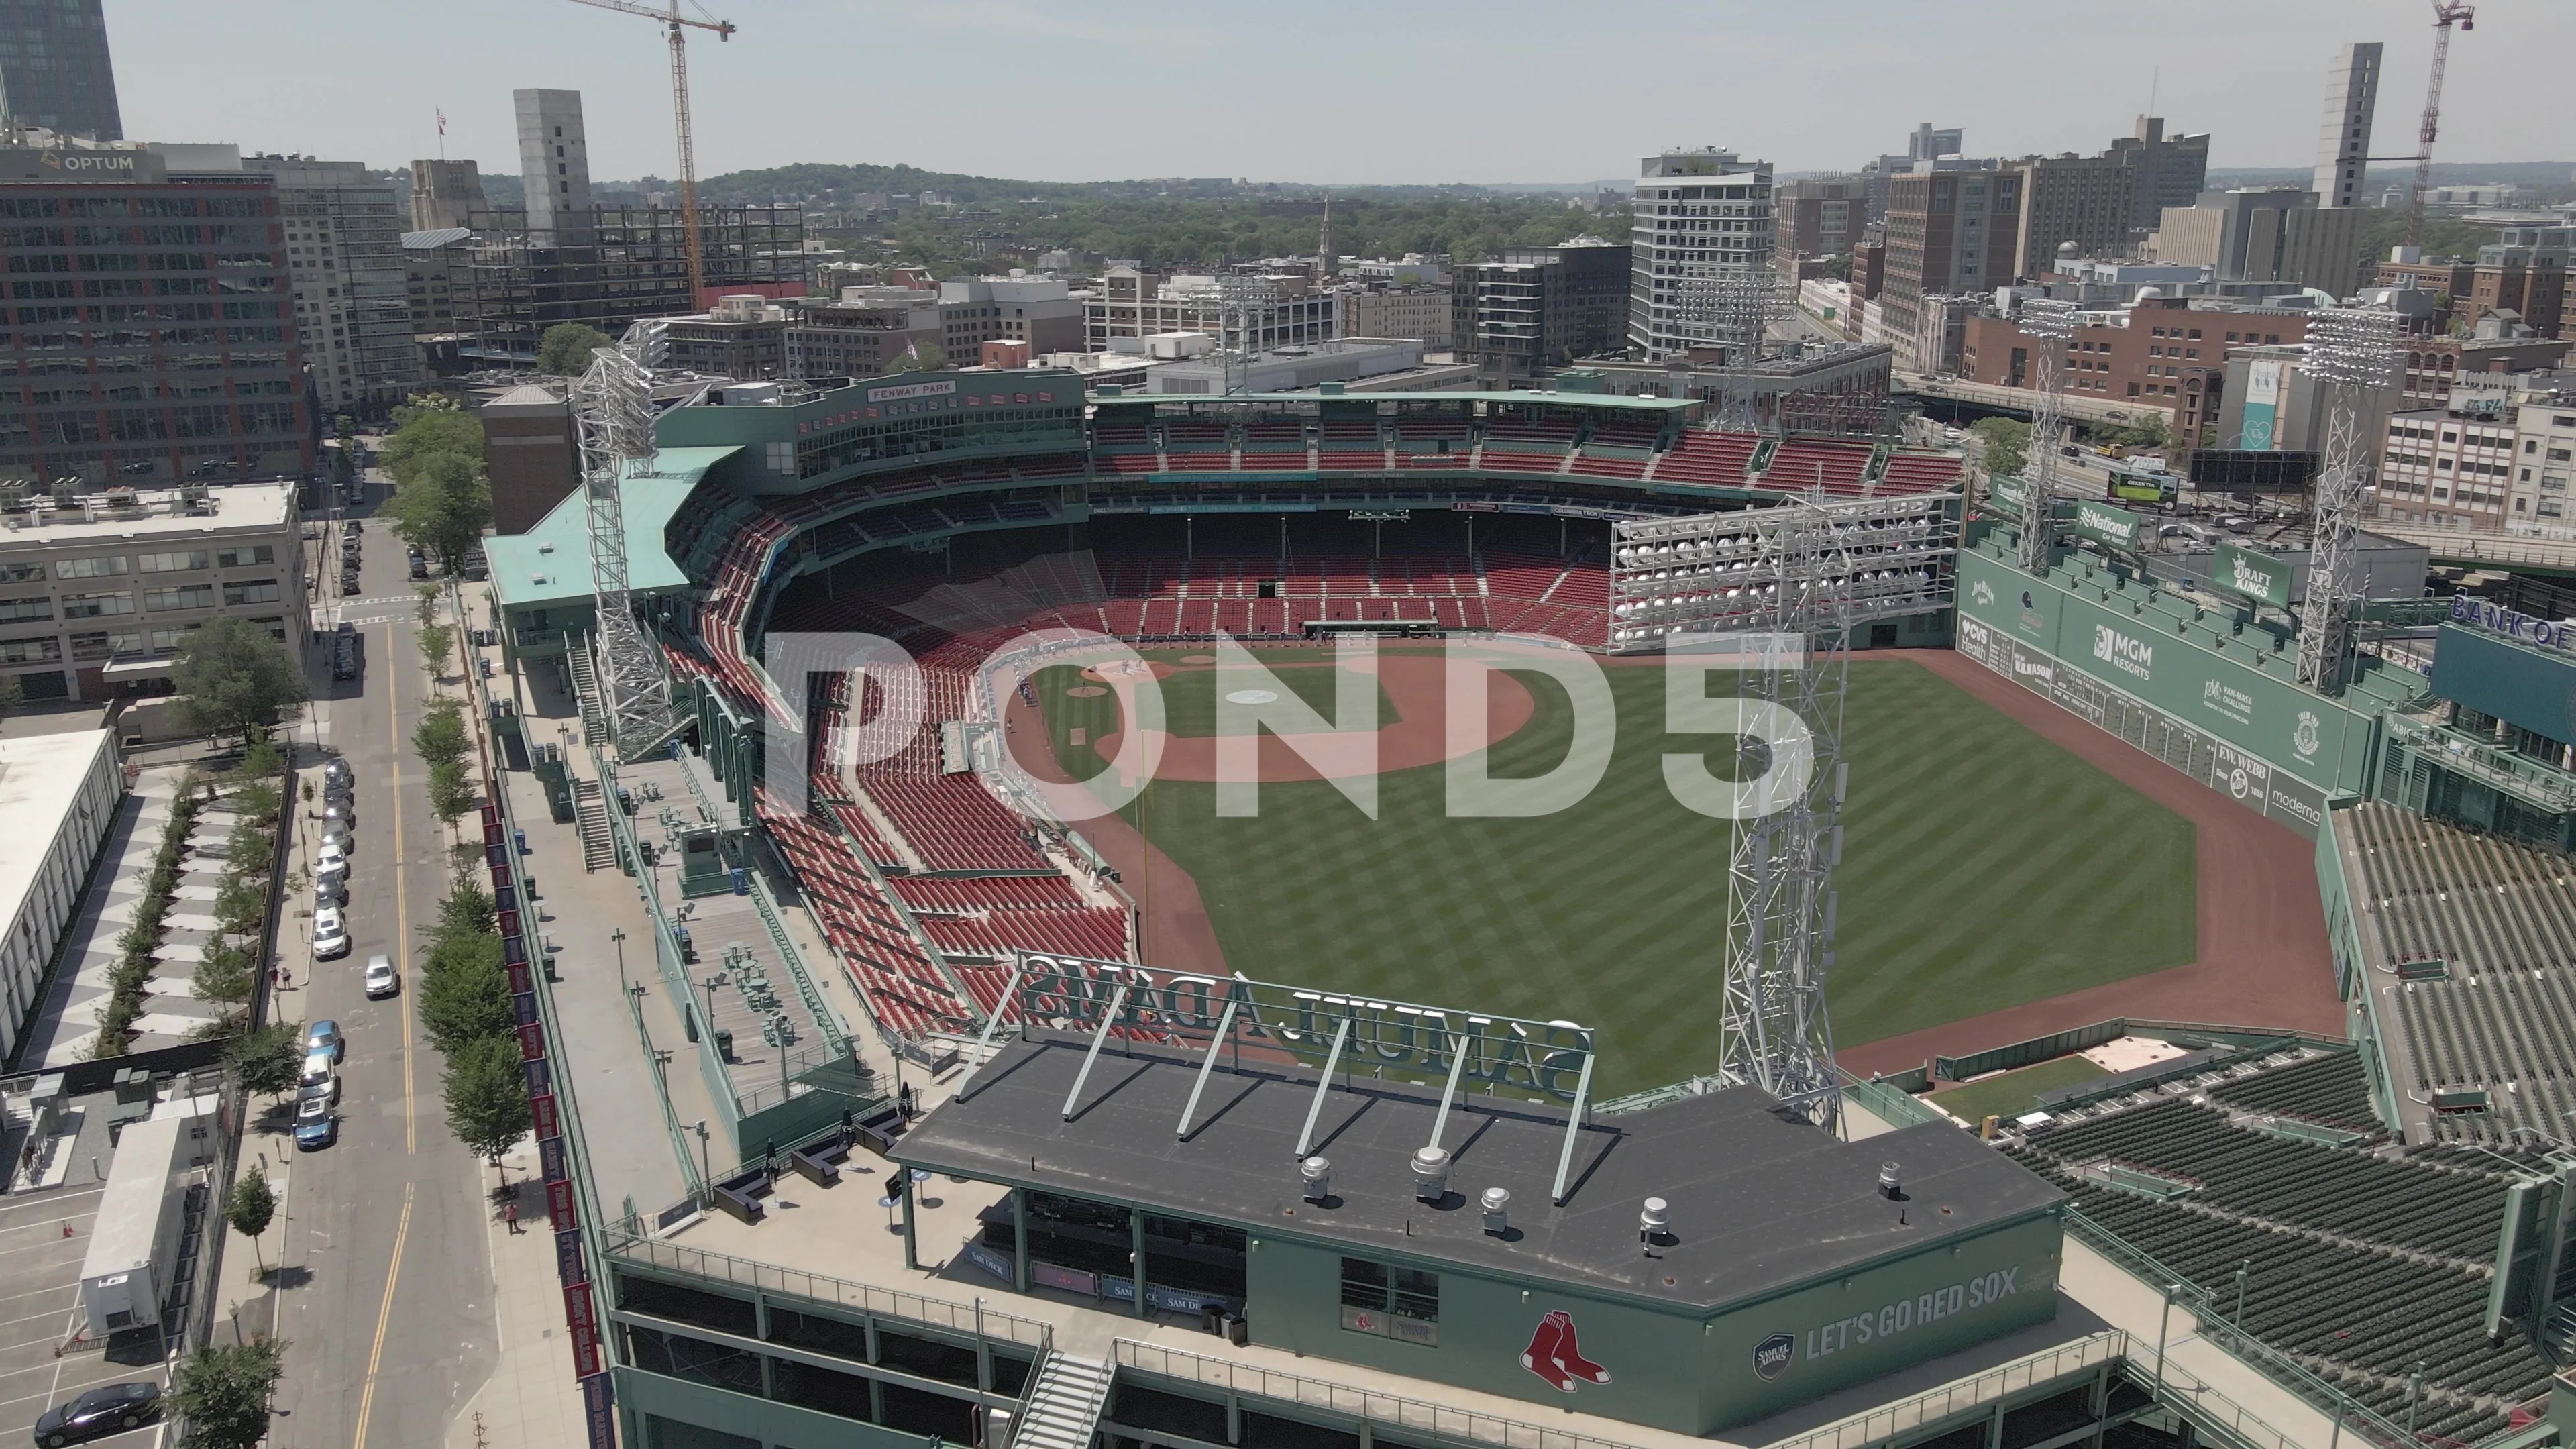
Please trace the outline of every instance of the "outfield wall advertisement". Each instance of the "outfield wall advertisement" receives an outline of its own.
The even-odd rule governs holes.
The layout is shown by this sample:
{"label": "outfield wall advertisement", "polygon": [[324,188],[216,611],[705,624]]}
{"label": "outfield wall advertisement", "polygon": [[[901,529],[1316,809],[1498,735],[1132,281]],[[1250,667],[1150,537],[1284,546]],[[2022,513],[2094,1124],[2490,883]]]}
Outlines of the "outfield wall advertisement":
{"label": "outfield wall advertisement", "polygon": [[2172,632],[2171,621],[2102,605],[2033,578],[1982,554],[1960,556],[1959,652],[2267,816],[2314,837],[2329,795],[2358,791],[2374,724],[2370,718],[2218,655]]}

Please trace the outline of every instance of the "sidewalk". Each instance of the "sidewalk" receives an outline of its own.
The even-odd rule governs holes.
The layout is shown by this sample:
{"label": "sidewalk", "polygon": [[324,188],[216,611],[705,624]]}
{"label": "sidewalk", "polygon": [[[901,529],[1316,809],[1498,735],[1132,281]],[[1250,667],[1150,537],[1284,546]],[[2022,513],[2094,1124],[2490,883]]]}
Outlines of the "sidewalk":
{"label": "sidewalk", "polygon": [[447,1442],[451,1449],[502,1449],[506,1446],[571,1446],[586,1442],[583,1396],[576,1378],[557,1269],[553,1226],[546,1217],[538,1157],[531,1137],[505,1155],[503,1168],[519,1210],[519,1232],[511,1232],[497,1204],[489,1217],[487,1245],[496,1291],[496,1366],[490,1378],[451,1422]]}

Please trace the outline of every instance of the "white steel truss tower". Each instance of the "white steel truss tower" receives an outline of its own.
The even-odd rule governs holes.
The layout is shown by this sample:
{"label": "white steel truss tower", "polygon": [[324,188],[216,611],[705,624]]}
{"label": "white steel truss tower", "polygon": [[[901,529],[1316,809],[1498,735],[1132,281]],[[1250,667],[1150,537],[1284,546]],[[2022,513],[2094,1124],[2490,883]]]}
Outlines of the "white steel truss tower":
{"label": "white steel truss tower", "polygon": [[2049,564],[2054,528],[2055,476],[2063,417],[2067,346],[2075,327],[2074,307],[2071,303],[2035,298],[2022,304],[2019,330],[2032,341],[2035,399],[2023,474],[2023,490],[2019,561],[2027,573],[2042,574]]}
{"label": "white steel truss tower", "polygon": [[1840,754],[1851,630],[1865,618],[1939,608],[1950,596],[1956,519],[1947,495],[1884,500],[1801,500],[1774,507],[1680,519],[1626,521],[1615,526],[1614,617],[1639,622],[1672,654],[1738,673],[1738,698],[1722,704],[1737,722],[1719,1062],[1723,1075],[1764,1089],[1823,1126],[1837,1121],[1841,1097],[1825,997],[1839,912],[1831,874],[1840,861],[1847,772]]}
{"label": "white steel truss tower", "polygon": [[1759,390],[1753,373],[1769,328],[1781,309],[1772,271],[1727,271],[1695,274],[1676,279],[1673,285],[1673,316],[1683,337],[1723,349],[1720,395],[1711,425],[1724,430],[1750,432],[1759,429]]}
{"label": "white steel truss tower", "polygon": [[633,610],[619,480],[625,465],[637,462],[639,474],[650,475],[654,457],[651,359],[661,350],[662,327],[638,322],[619,346],[594,351],[588,370],[571,386],[571,402],[578,422],[588,540],[594,588],[596,669],[615,741],[621,750],[640,749],[669,731],[672,721],[670,682],[664,659]]}
{"label": "white steel truss tower", "polygon": [[2352,645],[2353,614],[2362,592],[2353,564],[2364,494],[2371,479],[2374,452],[2361,436],[2372,394],[2394,386],[2399,336],[2395,313],[2381,309],[2334,308],[2318,311],[2309,322],[2303,370],[2325,394],[2327,434],[2314,490],[2311,564],[2298,637],[2297,682],[2326,694],[2339,691]]}

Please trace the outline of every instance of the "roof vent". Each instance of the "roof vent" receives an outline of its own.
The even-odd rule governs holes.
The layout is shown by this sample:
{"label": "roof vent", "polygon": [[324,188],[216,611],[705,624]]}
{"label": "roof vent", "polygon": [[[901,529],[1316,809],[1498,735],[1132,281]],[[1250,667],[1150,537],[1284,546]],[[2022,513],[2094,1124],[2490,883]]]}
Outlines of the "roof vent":
{"label": "roof vent", "polygon": [[1479,1197],[1483,1221],[1483,1232],[1501,1238],[1509,1234],[1508,1205],[1511,1195],[1507,1189],[1498,1186],[1485,1189]]}
{"label": "roof vent", "polygon": [[1411,1166],[1416,1180],[1416,1198],[1426,1203],[1439,1203],[1446,1195],[1446,1178],[1450,1163],[1450,1154],[1444,1149],[1434,1146],[1425,1146],[1413,1154]]}
{"label": "roof vent", "polygon": [[1306,1202],[1321,1204],[1330,1199],[1330,1164],[1326,1158],[1319,1155],[1306,1158],[1299,1165],[1302,1196]]}
{"label": "roof vent", "polygon": [[541,540],[538,544],[538,553],[543,554],[551,554],[554,550],[554,544],[550,541]]}
{"label": "roof vent", "polygon": [[1877,1186],[1881,1196],[1893,1201],[1902,1196],[1901,1180],[1897,1163],[1888,1162],[1883,1165],[1878,1178]]}
{"label": "roof vent", "polygon": [[1649,1197],[1643,1201],[1639,1221],[1640,1242],[1649,1245],[1659,1243],[1669,1236],[1669,1207],[1667,1201],[1659,1197]]}

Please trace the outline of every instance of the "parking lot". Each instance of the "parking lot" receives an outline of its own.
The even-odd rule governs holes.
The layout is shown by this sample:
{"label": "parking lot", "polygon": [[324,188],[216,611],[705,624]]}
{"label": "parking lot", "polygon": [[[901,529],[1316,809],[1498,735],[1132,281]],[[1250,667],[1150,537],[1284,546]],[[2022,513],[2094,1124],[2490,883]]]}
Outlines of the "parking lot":
{"label": "parking lot", "polygon": [[[81,1331],[78,1288],[109,1153],[105,1128],[107,1097],[93,1097],[63,1186],[0,1196],[0,1444],[28,1444],[34,1422],[47,1409],[102,1384],[164,1378],[159,1330],[143,1329],[105,1344],[71,1342]],[[89,1442],[135,1446],[149,1442],[154,1431],[146,1428]]]}

